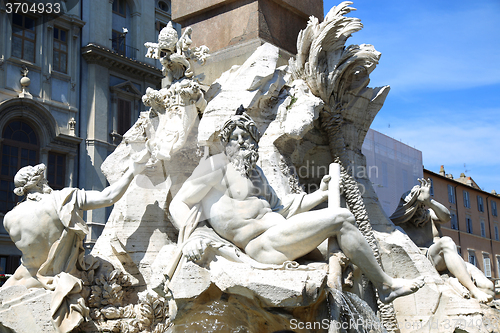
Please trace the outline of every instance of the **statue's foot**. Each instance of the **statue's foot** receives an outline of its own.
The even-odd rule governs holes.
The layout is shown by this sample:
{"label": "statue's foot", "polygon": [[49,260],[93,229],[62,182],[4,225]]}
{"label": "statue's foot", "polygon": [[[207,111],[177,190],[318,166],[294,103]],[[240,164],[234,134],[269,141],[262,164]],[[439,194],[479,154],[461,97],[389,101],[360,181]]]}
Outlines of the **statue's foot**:
{"label": "statue's foot", "polygon": [[418,278],[411,280],[406,279],[394,278],[392,281],[392,285],[386,285],[384,284],[382,288],[378,288],[379,296],[381,301],[386,304],[391,302],[398,297],[399,297],[411,294],[415,292],[422,287],[425,283],[423,278]]}
{"label": "statue's foot", "polygon": [[493,297],[480,290],[477,288],[474,290],[472,290],[470,291],[472,296],[480,302],[483,303],[487,303],[492,301],[493,299]]}

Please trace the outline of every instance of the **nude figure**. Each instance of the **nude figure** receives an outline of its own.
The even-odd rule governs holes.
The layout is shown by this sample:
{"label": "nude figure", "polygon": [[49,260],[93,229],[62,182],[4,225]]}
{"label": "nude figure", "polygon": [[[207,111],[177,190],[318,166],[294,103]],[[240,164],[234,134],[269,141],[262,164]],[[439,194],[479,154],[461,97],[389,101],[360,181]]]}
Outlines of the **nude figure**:
{"label": "nude figure", "polygon": [[[216,233],[237,246],[253,259],[265,264],[281,264],[288,260],[294,260],[312,251],[328,237],[336,237],[342,250],[363,272],[375,285],[383,302],[388,303],[400,296],[411,294],[423,286],[423,279],[410,280],[390,278],[378,265],[370,247],[355,225],[355,218],[349,210],[344,208],[332,209],[310,210],[328,198],[328,188],[329,176],[324,177],[318,191],[297,198],[298,202],[296,211],[290,216],[256,163],[258,159],[258,143],[260,134],[253,120],[247,115],[239,113],[231,118],[224,124],[221,135],[221,140],[225,145],[224,152],[202,160],[189,178],[183,185],[171,203],[170,208],[176,227],[182,228],[192,207],[200,202],[205,216]],[[183,253],[189,260],[199,260],[210,241],[196,238],[184,244]]]}
{"label": "nude figure", "polygon": [[420,247],[439,273],[446,269],[457,278],[459,282],[469,290],[473,297],[477,299],[481,302],[488,302],[493,299],[494,291],[494,286],[492,282],[486,278],[482,272],[474,266],[465,262],[458,253],[456,245],[450,237],[443,237],[441,230],[440,224],[446,223],[450,221],[451,217],[449,210],[443,205],[431,198],[430,191],[431,184],[429,180],[419,180],[420,184],[413,187],[412,190],[404,194],[401,199],[399,206],[390,218],[397,225],[401,226],[416,245]]}
{"label": "nude figure", "polygon": [[53,322],[59,332],[70,332],[81,323],[89,313],[81,294],[83,283],[80,277],[80,271],[87,269],[84,259],[83,240],[89,231],[81,216],[82,211],[110,206],[122,197],[135,175],[144,169],[144,165],[133,164],[117,182],[101,191],[87,191],[69,187],[59,191],[52,191],[44,177],[45,165],[41,164],[34,167],[28,166],[20,169],[14,178],[15,192],[18,196],[26,196],[25,200],[20,203],[5,215],[3,223],[13,242],[22,253],[21,265],[2,287],[2,289],[18,285],[28,288],[43,288],[52,291],[51,310]]}
{"label": "nude figure", "polygon": [[[47,185],[48,183],[43,174],[45,167],[44,163],[33,167],[29,166],[19,170],[15,177],[16,194],[27,195],[26,199],[5,215],[3,224],[17,248],[22,251],[22,264],[10,279],[5,283],[3,287],[11,285],[24,285],[28,288],[35,287],[42,287],[36,277],[38,270],[47,259],[52,246],[61,236],[63,231],[70,226],[65,221],[61,221],[60,205],[67,203],[73,193],[77,192],[74,204],[76,210],[88,210],[111,206],[122,197],[133,178],[143,168],[135,163],[135,170],[132,166],[117,182],[101,191],[87,191],[69,188],[59,191],[54,191]],[[82,220],[75,223],[76,228],[85,228]],[[62,199],[55,197],[63,193]],[[72,193],[67,195],[69,189]]]}

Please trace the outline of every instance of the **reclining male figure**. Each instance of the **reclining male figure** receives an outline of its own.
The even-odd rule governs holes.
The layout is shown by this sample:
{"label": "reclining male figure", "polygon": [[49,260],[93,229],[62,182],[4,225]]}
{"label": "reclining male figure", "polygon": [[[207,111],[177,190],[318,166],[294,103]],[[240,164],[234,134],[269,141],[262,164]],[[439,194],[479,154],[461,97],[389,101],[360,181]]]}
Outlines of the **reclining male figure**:
{"label": "reclining male figure", "polygon": [[[347,257],[351,259],[374,284],[383,302],[388,303],[397,297],[412,294],[425,284],[422,279],[409,280],[392,278],[385,273],[378,264],[369,245],[355,225],[355,218],[349,210],[345,208],[310,210],[328,198],[328,189],[329,175],[323,178],[319,190],[313,193],[296,197],[293,206],[297,207],[293,213],[279,199],[256,163],[258,159],[257,145],[261,135],[253,121],[247,114],[237,114],[224,123],[221,133],[221,140],[225,145],[225,151],[202,160],[171,202],[170,210],[177,228],[182,228],[192,207],[199,203],[206,219],[217,234],[234,244],[256,261],[268,264],[278,264],[304,256],[315,249],[327,238],[336,237],[340,247]],[[191,260],[199,260],[209,244],[209,240],[195,238],[187,241],[183,249],[184,255]]]}
{"label": "reclining male figure", "polygon": [[492,300],[494,295],[494,285],[477,267],[465,262],[458,253],[455,242],[448,236],[443,237],[440,225],[451,221],[451,215],[449,210],[445,206],[431,198],[430,192],[431,182],[424,179],[420,181],[420,185],[413,186],[412,190],[404,194],[401,198],[399,206],[390,218],[397,225],[401,226],[416,245],[420,247],[434,266],[438,272],[447,270],[457,278],[459,282],[469,290],[473,297],[477,299],[481,302],[488,302]]}

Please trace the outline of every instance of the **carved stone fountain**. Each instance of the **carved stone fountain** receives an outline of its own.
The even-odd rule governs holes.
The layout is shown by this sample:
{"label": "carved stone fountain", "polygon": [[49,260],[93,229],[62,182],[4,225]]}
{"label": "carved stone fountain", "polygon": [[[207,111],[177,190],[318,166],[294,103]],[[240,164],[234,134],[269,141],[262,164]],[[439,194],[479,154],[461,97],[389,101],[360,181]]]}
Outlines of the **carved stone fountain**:
{"label": "carved stone fountain", "polygon": [[[349,171],[367,166],[360,149],[367,130],[386,99],[390,86],[368,88],[369,76],[380,60],[380,53],[368,44],[346,46],[347,39],[362,27],[359,19],[344,16],[354,9],[344,1],[328,13],[323,22],[313,17],[297,39],[297,56],[287,66],[277,67],[279,52],[274,45],[264,44],[242,65],[225,72],[204,92],[192,68],[195,61],[203,63],[208,54],[207,47],[191,48],[190,27],[179,37],[170,25],[162,30],[157,43],[146,43],[148,56],[160,60],[166,80],[162,90],[147,89],[142,101],[149,107],[125,135],[121,143],[102,165],[102,170],[112,187],[123,178],[131,164],[143,166],[114,208],[103,232],[90,255],[84,258],[86,265],[73,267],[74,277],[81,280],[80,296],[84,301],[79,321],[71,327],[56,325],[52,311],[53,290],[16,285],[0,289],[0,332],[67,332],[73,329],[89,332],[270,332],[288,329],[297,332],[453,332],[494,332],[500,322],[499,312],[492,307],[463,297],[450,282],[443,279],[407,235],[383,213],[369,179]],[[329,173],[329,164],[336,163],[340,172],[328,187],[340,190],[340,205],[351,212],[342,221],[352,219],[363,238],[359,248],[366,242],[370,257],[391,277],[413,281],[410,289],[393,302],[385,303],[386,297],[366,276],[373,274],[371,269],[354,265],[353,254],[340,251],[344,243],[325,234],[317,248],[307,255],[278,263],[252,254],[252,249],[216,228],[213,208],[200,199],[190,205],[190,198],[218,188],[210,177],[196,183],[196,175],[228,173],[232,163],[223,163],[227,145],[221,137],[232,117],[247,117],[242,122],[255,129],[246,131],[259,147],[255,170],[264,175],[274,194],[259,193],[252,196],[269,202],[269,209],[287,215],[301,214],[301,206],[284,198],[311,198],[308,194],[324,192],[322,178]],[[345,211],[322,203],[314,211],[338,217]],[[236,199],[243,186],[229,188],[238,194],[224,194]],[[193,183],[199,184],[188,197],[185,193]],[[185,203],[188,210],[179,220],[179,212]],[[219,184],[231,184],[230,176]],[[248,179],[255,185],[254,177],[247,172]],[[241,105],[239,116],[233,116]]]}

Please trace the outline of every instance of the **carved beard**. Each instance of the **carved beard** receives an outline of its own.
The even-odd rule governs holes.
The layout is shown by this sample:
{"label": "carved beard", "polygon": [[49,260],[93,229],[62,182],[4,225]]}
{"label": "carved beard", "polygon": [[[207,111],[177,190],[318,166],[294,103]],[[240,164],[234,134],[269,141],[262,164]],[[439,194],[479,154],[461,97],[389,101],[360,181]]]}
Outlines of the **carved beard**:
{"label": "carved beard", "polygon": [[250,173],[255,167],[259,157],[257,147],[248,143],[244,143],[238,147],[234,148],[226,146],[225,152],[230,162],[237,171],[244,177],[250,178]]}

